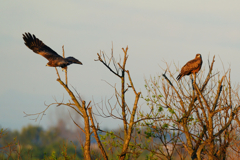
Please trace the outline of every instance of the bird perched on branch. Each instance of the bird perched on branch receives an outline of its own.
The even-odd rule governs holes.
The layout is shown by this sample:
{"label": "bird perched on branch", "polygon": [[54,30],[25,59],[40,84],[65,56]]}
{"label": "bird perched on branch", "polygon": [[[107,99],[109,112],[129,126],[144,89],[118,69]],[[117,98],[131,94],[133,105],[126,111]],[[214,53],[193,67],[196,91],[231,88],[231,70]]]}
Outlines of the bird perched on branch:
{"label": "bird perched on branch", "polygon": [[70,57],[64,58],[58,54],[53,50],[42,42],[42,41],[37,38],[36,38],[34,34],[32,36],[30,33],[27,33],[23,34],[23,40],[25,41],[25,45],[34,52],[38,54],[43,56],[44,57],[49,61],[46,65],[46,66],[53,67],[61,67],[62,69],[66,69],[68,65],[73,64],[73,63],[82,65],[82,63],[80,61],[73,57]]}
{"label": "bird perched on branch", "polygon": [[196,55],[195,59],[188,61],[181,69],[181,70],[180,74],[175,78],[179,81],[183,76],[193,74],[191,73],[195,74],[198,73],[201,68],[202,64],[202,59],[201,54],[196,54]]}

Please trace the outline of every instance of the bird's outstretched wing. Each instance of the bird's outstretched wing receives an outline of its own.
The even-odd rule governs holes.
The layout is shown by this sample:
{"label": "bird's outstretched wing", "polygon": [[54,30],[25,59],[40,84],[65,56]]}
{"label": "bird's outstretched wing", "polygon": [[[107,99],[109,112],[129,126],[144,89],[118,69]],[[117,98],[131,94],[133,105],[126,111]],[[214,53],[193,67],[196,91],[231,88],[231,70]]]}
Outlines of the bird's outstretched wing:
{"label": "bird's outstretched wing", "polygon": [[23,38],[25,42],[25,45],[29,48],[34,52],[41,55],[47,59],[50,60],[57,59],[55,58],[59,59],[59,58],[61,59],[62,57],[56,53],[56,52],[46,45],[40,40],[37,38],[36,38],[34,34],[32,35],[29,33],[25,33],[24,35],[23,33]]}

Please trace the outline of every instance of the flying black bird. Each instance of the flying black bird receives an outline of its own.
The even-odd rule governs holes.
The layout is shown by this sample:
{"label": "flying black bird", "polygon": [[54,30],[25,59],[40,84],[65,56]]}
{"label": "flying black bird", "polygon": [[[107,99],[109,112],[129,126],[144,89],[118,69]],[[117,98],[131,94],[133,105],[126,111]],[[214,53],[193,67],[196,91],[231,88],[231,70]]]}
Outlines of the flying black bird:
{"label": "flying black bird", "polygon": [[42,41],[37,38],[36,38],[34,34],[32,36],[30,33],[27,33],[23,34],[23,40],[25,41],[25,45],[34,52],[38,54],[43,56],[44,57],[49,61],[46,65],[46,66],[55,67],[61,67],[62,69],[66,69],[68,65],[73,64],[73,63],[82,65],[82,63],[80,61],[73,57],[70,57],[64,58],[58,54],[53,50],[42,42]]}

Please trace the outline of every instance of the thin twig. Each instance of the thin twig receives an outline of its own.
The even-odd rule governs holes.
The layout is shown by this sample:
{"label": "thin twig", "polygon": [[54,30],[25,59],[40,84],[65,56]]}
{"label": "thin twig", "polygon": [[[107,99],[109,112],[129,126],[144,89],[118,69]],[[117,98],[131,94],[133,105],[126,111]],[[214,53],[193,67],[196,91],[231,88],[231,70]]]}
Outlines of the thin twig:
{"label": "thin twig", "polygon": [[57,73],[59,80],[60,78],[60,76],[56,67],[55,66],[56,72]]}
{"label": "thin twig", "polygon": [[[67,73],[67,65],[64,69],[65,73],[65,82],[66,86],[68,86],[68,82]],[[65,58],[65,56],[64,45],[62,46],[63,54],[63,58]]]}

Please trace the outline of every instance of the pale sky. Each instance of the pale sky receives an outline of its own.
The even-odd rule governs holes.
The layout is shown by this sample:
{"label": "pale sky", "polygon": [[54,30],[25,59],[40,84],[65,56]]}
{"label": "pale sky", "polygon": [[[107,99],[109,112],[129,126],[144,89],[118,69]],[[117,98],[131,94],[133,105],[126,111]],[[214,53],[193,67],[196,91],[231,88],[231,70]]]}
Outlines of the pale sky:
{"label": "pale sky", "polygon": [[[29,32],[33,34],[62,56],[62,45],[64,45],[66,56],[73,56],[82,62],[84,66],[76,65],[70,66],[68,72],[70,85],[74,86],[79,93],[88,101],[94,99],[98,101],[112,96],[113,90],[104,80],[112,84],[120,84],[119,79],[112,74],[99,62],[93,61],[97,58],[97,54],[101,49],[110,55],[112,41],[114,48],[114,53],[117,58],[122,54],[121,47],[129,47],[129,56],[127,67],[130,71],[136,88],[144,93],[144,77],[154,76],[162,73],[161,67],[165,67],[164,60],[170,63],[174,62],[181,67],[188,61],[194,58],[197,53],[201,53],[205,67],[209,55],[216,55],[216,69],[222,71],[221,57],[226,69],[231,65],[232,71],[232,82],[239,83],[240,35],[240,1],[234,0],[230,1],[184,0],[178,1],[160,0],[144,1],[140,0],[122,1],[107,0],[83,1],[76,0],[72,1],[55,0],[49,1],[44,0],[38,1],[23,0],[19,1],[5,0],[0,0],[0,49],[1,53],[0,66],[0,125],[5,128],[18,129],[28,124],[38,125],[39,123],[30,120],[24,116],[23,111],[27,113],[36,113],[45,109],[44,103],[49,104],[54,102],[54,97],[61,102],[63,95],[65,100],[69,99],[68,95],[56,80],[57,76],[54,68],[46,67],[47,60],[41,56],[34,53],[25,46],[22,37],[23,32]],[[54,116],[55,106],[46,113],[40,125],[45,127],[51,124],[50,117]],[[117,127],[115,121],[99,119],[101,127]],[[63,77],[63,72],[59,71]],[[129,91],[128,95],[133,94]]]}

